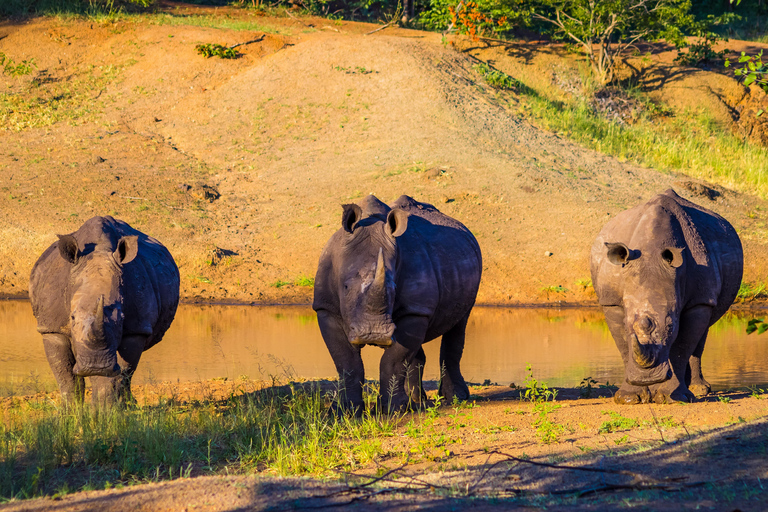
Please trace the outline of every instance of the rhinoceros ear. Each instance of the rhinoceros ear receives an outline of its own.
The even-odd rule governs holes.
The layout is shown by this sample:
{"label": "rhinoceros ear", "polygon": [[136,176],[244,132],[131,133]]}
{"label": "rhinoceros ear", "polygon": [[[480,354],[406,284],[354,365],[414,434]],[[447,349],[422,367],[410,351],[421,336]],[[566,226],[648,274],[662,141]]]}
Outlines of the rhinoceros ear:
{"label": "rhinoceros ear", "polygon": [[344,204],[343,207],[342,222],[342,226],[345,231],[352,233],[357,223],[362,217],[362,210],[359,205],[353,204]]}
{"label": "rhinoceros ear", "polygon": [[624,265],[629,259],[631,253],[629,249],[625,244],[621,243],[605,243],[607,250],[607,257],[610,262],[615,265]]}
{"label": "rhinoceros ear", "polygon": [[679,268],[682,264],[684,260],[682,255],[684,248],[677,248],[671,247],[663,250],[661,255],[664,260],[673,268]]}
{"label": "rhinoceros ear", "polygon": [[77,241],[73,235],[57,235],[59,239],[58,244],[59,252],[62,258],[72,264],[76,263],[80,255],[80,253]]}
{"label": "rhinoceros ear", "polygon": [[406,231],[408,223],[408,218],[409,214],[403,210],[398,208],[393,208],[388,214],[386,224],[386,229],[389,235],[393,237],[399,237]]}
{"label": "rhinoceros ear", "polygon": [[117,248],[113,254],[116,261],[121,264],[127,264],[135,258],[138,252],[138,236],[125,236],[120,239],[117,244]]}

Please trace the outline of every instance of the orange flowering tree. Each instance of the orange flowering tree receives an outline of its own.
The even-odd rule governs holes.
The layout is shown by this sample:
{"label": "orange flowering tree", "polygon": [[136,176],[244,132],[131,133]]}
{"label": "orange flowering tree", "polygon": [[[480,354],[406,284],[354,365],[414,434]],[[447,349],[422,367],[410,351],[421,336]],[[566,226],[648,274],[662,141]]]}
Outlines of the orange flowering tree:
{"label": "orange flowering tree", "polygon": [[444,31],[445,33],[454,32],[467,35],[474,39],[481,37],[491,37],[501,35],[522,22],[530,10],[523,9],[521,0],[429,0],[429,7],[422,12],[419,17],[419,23],[427,29]]}

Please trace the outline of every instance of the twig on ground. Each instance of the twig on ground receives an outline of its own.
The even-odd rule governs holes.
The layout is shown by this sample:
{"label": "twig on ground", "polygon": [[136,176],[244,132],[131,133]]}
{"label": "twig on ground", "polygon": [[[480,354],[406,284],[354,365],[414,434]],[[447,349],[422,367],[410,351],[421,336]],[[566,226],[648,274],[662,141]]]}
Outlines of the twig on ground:
{"label": "twig on ground", "polygon": [[660,436],[663,443],[665,444],[667,443],[663,435],[663,433],[659,425],[655,412],[650,404],[649,405],[649,409],[651,412],[653,418],[654,424]]}
{"label": "twig on ground", "polygon": [[238,43],[228,47],[229,49],[233,49],[237,47],[254,43],[262,41],[266,35],[262,35],[257,38],[249,41]]}
{"label": "twig on ground", "polygon": [[398,0],[398,4],[394,13],[392,17],[389,22],[384,25],[373,30],[363,35],[367,36],[385,29],[397,23],[398,19],[402,16],[402,2]]}

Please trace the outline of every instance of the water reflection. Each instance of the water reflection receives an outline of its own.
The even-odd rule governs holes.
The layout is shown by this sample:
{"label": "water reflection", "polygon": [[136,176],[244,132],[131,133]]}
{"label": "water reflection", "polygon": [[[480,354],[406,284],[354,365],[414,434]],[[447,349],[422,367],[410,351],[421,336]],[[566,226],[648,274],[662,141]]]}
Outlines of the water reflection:
{"label": "water reflection", "polygon": [[[173,325],[162,342],[144,354],[134,380],[138,385],[168,381],[192,381],[221,377],[236,378],[243,375],[253,378],[285,377],[334,378],[335,369],[321,338],[314,313],[309,307],[182,306]],[[480,308],[474,310],[468,326],[467,343],[462,363],[465,378],[473,382],[522,383],[525,377],[525,365],[530,362],[536,378],[554,386],[576,386],[584,378],[590,376],[602,383],[620,381],[623,373],[618,352],[598,309],[564,310],[548,309]],[[18,393],[55,388],[29,303],[25,301],[1,301],[0,306],[0,394]],[[730,314],[711,329],[703,360],[705,377],[717,388],[768,384],[768,334],[761,336],[744,334],[750,313]],[[426,345],[427,363],[425,379],[437,379],[439,344],[437,340]],[[365,365],[370,378],[377,378],[381,348],[367,347],[363,351]]]}

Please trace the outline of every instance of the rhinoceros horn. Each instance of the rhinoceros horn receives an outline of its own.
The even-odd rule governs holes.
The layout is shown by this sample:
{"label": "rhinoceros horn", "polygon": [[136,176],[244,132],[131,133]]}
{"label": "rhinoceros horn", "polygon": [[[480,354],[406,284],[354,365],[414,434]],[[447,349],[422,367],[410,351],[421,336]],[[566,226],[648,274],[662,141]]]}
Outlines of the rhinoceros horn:
{"label": "rhinoceros horn", "polygon": [[369,290],[367,303],[369,311],[373,313],[380,313],[385,311],[387,307],[386,280],[386,271],[383,254],[383,251],[380,247],[374,278]]}
{"label": "rhinoceros horn", "polygon": [[104,297],[105,296],[101,295],[98,300],[94,314],[94,323],[92,329],[93,342],[102,342],[105,340],[104,327]]}
{"label": "rhinoceros horn", "polygon": [[633,332],[630,336],[630,342],[632,350],[632,354],[635,361],[641,368],[649,368],[653,367],[656,361],[656,356],[653,344],[641,344],[636,336]]}

